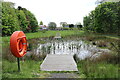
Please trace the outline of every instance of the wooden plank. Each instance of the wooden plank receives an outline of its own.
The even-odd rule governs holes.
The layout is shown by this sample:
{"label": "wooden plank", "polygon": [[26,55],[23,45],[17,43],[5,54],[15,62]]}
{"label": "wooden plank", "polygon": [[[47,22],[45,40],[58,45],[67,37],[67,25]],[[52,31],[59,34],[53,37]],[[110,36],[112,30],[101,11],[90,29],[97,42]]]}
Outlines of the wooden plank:
{"label": "wooden plank", "polygon": [[62,38],[60,37],[62,36],[56,36],[53,38],[58,39]]}
{"label": "wooden plank", "polygon": [[61,38],[61,34],[60,33],[56,33],[56,36],[53,38],[57,38],[55,39],[60,38]]}
{"label": "wooden plank", "polygon": [[63,54],[48,54],[41,65],[40,68],[42,71],[78,71],[76,63],[74,60],[73,55]]}

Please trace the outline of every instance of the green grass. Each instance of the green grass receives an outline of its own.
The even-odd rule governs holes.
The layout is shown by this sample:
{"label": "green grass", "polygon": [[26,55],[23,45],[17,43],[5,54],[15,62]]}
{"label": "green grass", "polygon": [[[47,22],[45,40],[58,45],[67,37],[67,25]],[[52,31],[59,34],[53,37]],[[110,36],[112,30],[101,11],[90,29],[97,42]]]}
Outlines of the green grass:
{"label": "green grass", "polygon": [[31,60],[27,60],[23,62],[23,61],[20,62],[21,66],[21,70],[22,71],[18,72],[17,67],[17,62],[10,62],[7,60],[3,60],[3,63],[2,68],[3,66],[2,74],[2,78],[47,78],[51,76],[51,73],[77,73],[74,71],[71,72],[67,71],[50,71],[52,72],[46,71],[42,71],[40,70],[40,66],[43,61],[37,61]]}
{"label": "green grass", "polygon": [[[57,34],[55,33],[60,33],[62,37],[64,37],[70,35],[79,34],[77,33],[82,34],[85,32],[83,31],[77,31],[77,32],[74,30],[65,30],[63,31],[47,31],[44,33],[41,31],[33,33],[25,33],[26,36],[28,40],[31,39],[37,38],[48,37],[55,36]],[[2,37],[2,41],[7,42],[11,41],[10,40],[10,36],[6,36],[8,37]]]}
{"label": "green grass", "polygon": [[77,63],[79,71],[79,74],[81,78],[118,78],[119,77],[118,70],[119,69],[118,64],[112,64],[104,62],[98,62],[96,63],[88,61],[83,60],[85,61],[80,61]]}
{"label": "green grass", "polygon": [[111,39],[120,39],[120,36],[118,36],[114,34],[95,34],[95,36],[99,36],[104,37]]}
{"label": "green grass", "polygon": [[[60,33],[62,37],[73,35],[83,35],[84,33],[84,31],[80,31],[76,30],[78,31],[74,30],[65,30],[63,31],[47,31],[44,33],[41,31],[33,33],[25,33],[27,40],[32,39],[38,38],[49,37],[53,37],[57,34],[55,33]],[[10,36],[6,36],[8,37],[2,37],[2,47],[3,47],[9,44],[10,40]]]}
{"label": "green grass", "polygon": [[22,71],[18,72],[17,67],[17,62],[10,62],[7,60],[3,60],[3,64],[2,67],[3,68],[2,72],[3,70],[2,74],[2,78],[44,78],[49,76],[49,75],[48,71],[47,73],[43,71],[40,71],[40,64],[43,62],[41,61],[37,62],[39,61],[29,60],[30,61],[27,60],[23,62],[24,61],[19,62],[21,63],[21,70]]}
{"label": "green grass", "polygon": [[[37,38],[48,37],[54,36],[57,34],[55,33],[60,33],[62,37],[73,35],[86,36],[90,37],[88,36],[94,36],[98,37],[101,36],[102,38],[102,36],[107,38],[116,39],[120,39],[120,36],[112,35],[99,34],[87,33],[83,31],[80,31],[76,29],[75,30],[71,30],[57,31],[47,31],[43,33],[42,31],[37,32],[33,33],[25,33],[26,36],[28,40],[31,39]],[[10,40],[10,36],[6,36],[8,37],[2,37],[2,41],[5,42],[9,42]]]}
{"label": "green grass", "polygon": [[[51,73],[67,73],[67,71],[60,72],[58,71],[49,72],[47,71],[40,71],[40,65],[42,62],[43,61],[38,61],[40,62],[32,60],[27,61],[27,60],[23,62],[22,60],[21,63],[21,72],[18,72],[17,69],[17,62],[10,62],[6,60],[3,60],[3,66],[2,64],[3,69],[2,76],[4,78],[45,78],[49,77]],[[114,65],[116,64],[112,64],[103,62],[95,63],[87,61],[83,60],[85,61],[80,61],[77,63],[78,67],[78,70],[80,71],[76,72],[71,72],[73,73],[77,73],[80,77],[81,78],[118,78],[119,74],[118,73],[118,68],[119,70],[118,64]]]}

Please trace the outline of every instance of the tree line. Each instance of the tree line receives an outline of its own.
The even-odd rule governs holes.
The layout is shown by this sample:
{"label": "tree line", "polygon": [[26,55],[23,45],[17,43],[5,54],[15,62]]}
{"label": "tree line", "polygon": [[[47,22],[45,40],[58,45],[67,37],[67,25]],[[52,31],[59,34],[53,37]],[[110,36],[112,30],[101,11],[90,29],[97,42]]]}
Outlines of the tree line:
{"label": "tree line", "polygon": [[107,2],[103,3],[99,5],[94,9],[96,10],[91,11],[88,16],[85,16],[83,21],[84,25],[84,29],[87,31],[90,31],[100,33],[113,33],[119,35],[120,35],[120,2]]}
{"label": "tree line", "polygon": [[14,3],[10,2],[2,2],[2,36],[7,36],[11,35],[14,31],[21,30],[25,32],[35,32],[37,31],[38,23],[35,17],[30,11],[25,8],[20,7],[20,5],[16,10],[14,7]]}

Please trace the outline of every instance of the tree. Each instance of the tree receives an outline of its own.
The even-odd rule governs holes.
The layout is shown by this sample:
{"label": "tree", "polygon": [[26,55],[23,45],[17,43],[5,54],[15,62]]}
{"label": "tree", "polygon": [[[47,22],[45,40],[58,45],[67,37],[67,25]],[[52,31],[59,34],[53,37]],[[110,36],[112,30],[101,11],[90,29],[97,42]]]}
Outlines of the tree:
{"label": "tree", "polygon": [[33,14],[29,11],[27,9],[23,8],[20,6],[19,5],[17,9],[14,8],[14,3],[10,2],[6,2],[2,1],[2,36],[6,36],[11,35],[14,31],[21,30],[25,32],[35,32],[37,31],[38,23],[34,15],[35,14]]}
{"label": "tree", "polygon": [[20,6],[19,5],[17,9],[19,10],[21,10],[24,9]]}
{"label": "tree", "polygon": [[64,27],[67,25],[67,22],[60,22],[60,24],[63,28]]}
{"label": "tree", "polygon": [[19,30],[20,30],[20,28],[18,18],[16,14],[16,11],[14,7],[14,3],[10,2],[2,2],[2,36],[9,35],[11,35],[14,31]]}
{"label": "tree", "polygon": [[69,24],[69,28],[74,28],[74,24]]}
{"label": "tree", "polygon": [[78,22],[75,24],[79,30],[83,27],[82,26],[80,22]]}
{"label": "tree", "polygon": [[96,31],[100,33],[115,33],[117,29],[115,28],[117,28],[116,21],[118,20],[117,17],[119,16],[117,11],[116,8],[117,7],[115,2],[107,2],[105,3],[104,3],[100,5],[97,7],[96,6],[95,13],[95,23]]}
{"label": "tree", "polygon": [[0,36],[2,36],[2,3],[1,5],[2,1],[0,1]]}
{"label": "tree", "polygon": [[119,16],[120,12],[120,2],[107,2],[103,3],[99,5],[95,8],[96,9],[92,11],[89,15],[84,17],[84,21],[82,22],[84,22],[84,26],[85,30],[92,31],[99,33],[114,33],[120,35],[120,26],[119,28],[120,22],[120,14]]}
{"label": "tree", "polygon": [[43,25],[43,23],[44,22],[40,21],[40,25]]}
{"label": "tree", "polygon": [[80,30],[82,27],[82,25],[77,25],[77,28]]}
{"label": "tree", "polygon": [[115,15],[117,15],[115,23],[117,28],[116,29],[117,31],[116,32],[119,37],[120,35],[120,14],[119,16],[120,12],[120,2],[118,2],[117,4],[116,2],[117,9],[116,7],[117,14]]}
{"label": "tree", "polygon": [[48,25],[49,29],[54,30],[56,27],[57,26],[55,22],[50,22]]}
{"label": "tree", "polygon": [[95,14],[94,16],[95,12],[94,10],[90,12],[88,16],[85,16],[83,21],[84,29],[87,31],[94,31],[94,21],[95,17],[94,19]]}
{"label": "tree", "polygon": [[23,8],[23,10],[26,16],[26,18],[28,22],[27,32],[36,32],[38,28],[36,27],[38,27],[38,23],[36,18],[35,18],[34,14],[33,14],[28,10],[25,8]]}
{"label": "tree", "polygon": [[17,14],[19,22],[20,28],[22,31],[27,32],[28,22],[24,13],[22,10],[18,9]]}

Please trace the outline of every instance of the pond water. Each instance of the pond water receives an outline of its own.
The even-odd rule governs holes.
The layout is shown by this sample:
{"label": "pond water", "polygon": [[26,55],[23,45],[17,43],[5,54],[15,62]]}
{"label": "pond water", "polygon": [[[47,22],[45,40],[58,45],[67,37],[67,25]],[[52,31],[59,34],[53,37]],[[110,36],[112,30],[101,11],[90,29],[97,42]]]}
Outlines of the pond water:
{"label": "pond water", "polygon": [[[80,39],[71,39],[73,40],[67,39],[58,39],[60,40],[52,39],[53,40],[47,39],[40,39],[36,41],[35,40],[35,44],[33,44],[34,41],[32,40],[28,42],[30,42],[29,44],[33,46],[31,47],[35,47],[31,49],[33,50],[28,51],[26,55],[29,56],[31,53],[37,55],[37,56],[51,54],[68,54],[75,55],[81,60],[88,58],[94,59],[95,58],[99,57],[100,55],[107,54],[111,51],[107,49],[101,49],[99,48],[95,45],[89,44],[91,43],[86,43],[86,42]],[[40,42],[45,42],[43,43]]]}

